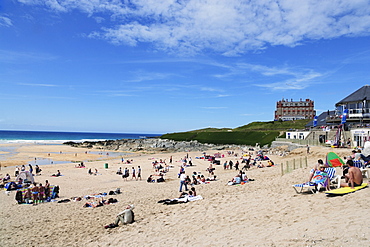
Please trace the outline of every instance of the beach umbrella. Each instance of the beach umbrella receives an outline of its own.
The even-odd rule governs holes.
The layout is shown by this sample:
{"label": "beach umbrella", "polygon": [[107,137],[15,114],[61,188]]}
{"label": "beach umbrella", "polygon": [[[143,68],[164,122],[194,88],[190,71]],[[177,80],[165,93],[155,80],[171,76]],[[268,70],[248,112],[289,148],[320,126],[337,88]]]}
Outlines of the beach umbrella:
{"label": "beach umbrella", "polygon": [[339,167],[345,164],[343,160],[335,153],[333,152],[329,152],[326,157],[326,164],[331,167]]}

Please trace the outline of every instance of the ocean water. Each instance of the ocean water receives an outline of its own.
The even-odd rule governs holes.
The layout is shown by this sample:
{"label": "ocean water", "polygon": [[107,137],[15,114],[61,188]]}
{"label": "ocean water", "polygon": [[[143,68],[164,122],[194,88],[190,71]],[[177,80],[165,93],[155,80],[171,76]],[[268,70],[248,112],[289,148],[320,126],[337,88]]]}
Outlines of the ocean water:
{"label": "ocean water", "polygon": [[105,133],[83,132],[62,132],[40,131],[12,131],[0,130],[0,143],[28,142],[47,143],[51,143],[55,142],[60,143],[68,141],[73,141],[77,142],[90,141],[112,140],[123,139],[133,139],[148,138],[153,137],[160,136],[160,134],[142,134],[120,133]]}
{"label": "ocean water", "polygon": [[[160,134],[142,134],[120,133],[104,133],[82,132],[60,132],[38,131],[10,131],[0,130],[0,144],[11,144],[9,145],[4,145],[0,146],[0,161],[5,161],[13,155],[17,154],[16,145],[12,146],[12,144],[16,144],[23,143],[26,145],[34,143],[40,144],[51,145],[62,145],[63,142],[70,141],[78,142],[89,141],[102,141],[107,140],[130,139],[139,139],[155,137],[160,136]],[[54,164],[69,163],[65,161],[54,161],[50,159],[42,159],[40,158],[35,161],[28,161],[31,163],[37,162],[38,165]],[[117,157],[126,155],[123,153],[117,152],[113,152],[109,154],[112,157],[118,156]]]}

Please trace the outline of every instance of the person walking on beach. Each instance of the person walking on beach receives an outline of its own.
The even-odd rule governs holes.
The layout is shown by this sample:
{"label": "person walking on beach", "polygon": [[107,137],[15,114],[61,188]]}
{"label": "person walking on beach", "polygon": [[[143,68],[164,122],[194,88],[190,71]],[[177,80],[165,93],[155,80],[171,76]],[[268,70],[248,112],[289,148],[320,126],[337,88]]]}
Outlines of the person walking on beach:
{"label": "person walking on beach", "polygon": [[134,167],[132,167],[132,179],[136,178],[135,179],[137,180],[136,175],[136,171]]}
{"label": "person walking on beach", "polygon": [[122,176],[124,180],[125,178],[126,182],[129,176],[129,169],[126,167],[124,171],[124,174]]}
{"label": "person walking on beach", "polygon": [[239,161],[236,161],[235,166],[235,170],[239,170]]}
{"label": "person walking on beach", "polygon": [[138,166],[137,181],[140,177],[140,181],[142,179],[141,172],[141,168],[142,167]]}
{"label": "person walking on beach", "polygon": [[188,191],[187,185],[186,181],[187,177],[184,171],[182,171],[180,175],[180,185],[179,192],[182,192],[182,187],[185,186],[185,191]]}

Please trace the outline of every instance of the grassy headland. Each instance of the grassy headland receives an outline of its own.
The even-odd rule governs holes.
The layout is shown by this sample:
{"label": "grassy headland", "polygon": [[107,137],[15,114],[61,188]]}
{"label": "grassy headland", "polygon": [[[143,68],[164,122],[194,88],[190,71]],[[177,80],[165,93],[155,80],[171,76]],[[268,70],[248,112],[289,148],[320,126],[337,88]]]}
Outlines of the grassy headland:
{"label": "grassy headland", "polygon": [[261,146],[270,145],[272,141],[274,141],[276,137],[284,135],[285,137],[285,132],[289,130],[301,130],[305,129],[305,125],[312,120],[306,119],[302,120],[286,121],[253,122],[247,125],[235,128],[224,128],[220,129],[214,128],[208,128],[186,132],[170,133],[162,135],[160,138],[165,139],[169,139],[177,141],[187,141],[196,140],[202,143],[225,144],[248,145],[254,146],[258,142]]}

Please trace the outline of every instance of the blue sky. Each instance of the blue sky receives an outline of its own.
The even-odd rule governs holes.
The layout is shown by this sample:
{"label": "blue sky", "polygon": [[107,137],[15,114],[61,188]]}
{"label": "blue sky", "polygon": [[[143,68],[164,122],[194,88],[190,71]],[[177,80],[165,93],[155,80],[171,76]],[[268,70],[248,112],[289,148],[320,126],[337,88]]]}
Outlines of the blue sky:
{"label": "blue sky", "polygon": [[15,130],[82,131],[137,133],[164,133],[184,131],[209,127],[238,127],[254,121],[273,121],[276,102],[282,98],[296,100],[309,98],[315,101],[315,108],[318,113],[334,109],[334,104],[362,86],[370,83],[370,0],[347,1],[331,0],[284,1],[188,0],[131,0],[7,0],[0,3],[0,130]]}

